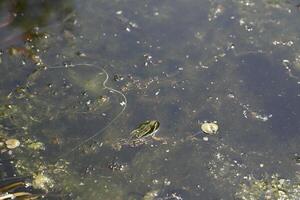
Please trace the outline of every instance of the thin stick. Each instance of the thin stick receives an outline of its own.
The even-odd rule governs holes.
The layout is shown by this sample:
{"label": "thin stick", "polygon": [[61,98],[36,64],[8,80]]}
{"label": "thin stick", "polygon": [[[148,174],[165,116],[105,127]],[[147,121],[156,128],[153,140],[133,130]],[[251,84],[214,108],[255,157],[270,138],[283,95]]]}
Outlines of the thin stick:
{"label": "thin stick", "polygon": [[4,193],[9,191],[10,190],[15,189],[19,187],[25,186],[25,183],[21,181],[13,183],[12,183],[4,186],[0,188],[0,193]]}
{"label": "thin stick", "polygon": [[32,177],[30,176],[15,176],[11,177],[5,177],[0,179],[0,182],[9,181],[14,180],[18,181],[24,179]]}
{"label": "thin stick", "polygon": [[59,157],[61,158],[66,156],[73,152],[77,149],[79,148],[86,143],[90,141],[96,137],[109,127],[112,123],[118,119],[125,110],[127,106],[127,99],[125,95],[122,92],[107,86],[106,84],[109,78],[109,76],[107,72],[101,67],[98,67],[92,64],[84,63],[80,64],[72,64],[64,66],[48,67],[48,69],[52,69],[71,68],[87,66],[88,67],[92,67],[100,69],[105,73],[106,77],[102,84],[104,88],[110,91],[112,91],[120,95],[121,95],[124,100],[124,102],[122,102],[121,106],[123,106],[122,110],[105,126],[103,128],[96,132],[91,136],[86,139],[77,145],[69,151]]}

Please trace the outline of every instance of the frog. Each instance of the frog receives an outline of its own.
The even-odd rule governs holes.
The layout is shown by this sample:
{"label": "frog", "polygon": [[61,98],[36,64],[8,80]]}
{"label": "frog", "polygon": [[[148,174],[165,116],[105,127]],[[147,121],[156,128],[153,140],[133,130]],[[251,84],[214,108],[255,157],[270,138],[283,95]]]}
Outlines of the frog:
{"label": "frog", "polygon": [[121,146],[137,147],[146,143],[151,140],[159,141],[164,140],[154,135],[158,132],[160,124],[161,123],[157,120],[147,120],[139,125],[136,129],[132,130],[129,135],[131,135],[126,139],[122,139],[117,143],[113,145],[113,148],[117,150],[119,150],[123,147]]}
{"label": "frog", "polygon": [[140,139],[144,138],[144,139],[148,137],[155,136],[155,135],[159,129],[160,124],[159,121],[155,120],[148,120],[142,123],[135,129],[130,133],[130,138],[131,140]]}

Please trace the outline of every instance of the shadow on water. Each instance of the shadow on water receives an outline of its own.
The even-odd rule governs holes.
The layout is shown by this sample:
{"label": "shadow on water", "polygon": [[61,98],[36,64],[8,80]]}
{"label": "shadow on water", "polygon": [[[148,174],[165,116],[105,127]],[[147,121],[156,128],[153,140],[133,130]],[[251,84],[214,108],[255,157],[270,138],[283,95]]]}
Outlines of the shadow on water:
{"label": "shadow on water", "polygon": [[16,46],[21,45],[25,42],[29,41],[35,38],[35,37],[39,37],[38,33],[38,29],[47,26],[52,26],[66,19],[66,16],[72,12],[72,1],[66,1],[62,2],[58,1],[40,1],[18,0],[14,0],[10,1],[2,1],[1,6],[1,10],[2,20],[0,23],[1,33],[0,48],[6,48],[10,46]]}

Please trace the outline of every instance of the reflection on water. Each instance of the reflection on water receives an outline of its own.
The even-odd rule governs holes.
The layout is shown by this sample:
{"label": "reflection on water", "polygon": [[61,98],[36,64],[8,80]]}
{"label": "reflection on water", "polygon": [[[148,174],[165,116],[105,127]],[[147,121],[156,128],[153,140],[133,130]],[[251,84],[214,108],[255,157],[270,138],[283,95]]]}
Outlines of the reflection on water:
{"label": "reflection on water", "polygon": [[[0,66],[0,119],[1,159],[5,167],[1,171],[2,180],[7,179],[14,173],[33,185],[34,191],[29,192],[46,195],[47,199],[255,199],[300,199],[299,174],[299,95],[299,49],[298,25],[299,11],[296,3],[279,1],[194,1],[87,1],[43,1],[16,0],[0,2]],[[157,120],[161,126],[156,134],[161,140],[148,140],[140,145],[125,145],[116,149],[117,142],[129,140],[131,132],[148,120]],[[201,125],[206,122],[218,123],[218,131],[211,135],[201,131]],[[17,139],[21,145],[10,150],[4,143],[9,139]],[[149,132],[146,126],[141,131]]]}

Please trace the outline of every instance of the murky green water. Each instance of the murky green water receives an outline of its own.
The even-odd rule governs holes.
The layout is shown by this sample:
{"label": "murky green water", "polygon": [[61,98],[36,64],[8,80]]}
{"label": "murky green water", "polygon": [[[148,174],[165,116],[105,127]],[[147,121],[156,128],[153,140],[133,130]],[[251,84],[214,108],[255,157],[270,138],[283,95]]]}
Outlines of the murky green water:
{"label": "murky green water", "polygon": [[[299,1],[248,0],[242,1],[213,0],[201,1],[192,0],[180,1],[114,1],[102,0],[78,1],[74,0],[60,1],[0,1],[0,92],[0,117],[1,161],[3,165],[1,172],[2,183],[12,176],[22,177],[33,186],[32,193],[45,195],[45,199],[144,199],[204,199],[208,200],[223,199],[300,199],[300,122],[300,70]],[[122,145],[116,148],[118,142],[128,139],[131,131],[147,120],[159,120],[160,128],[156,135],[160,140],[151,139],[141,145]],[[199,127],[206,121],[217,122],[219,129],[217,135],[206,135]],[[4,142],[8,139],[18,139],[21,145],[14,149],[8,149]]]}

